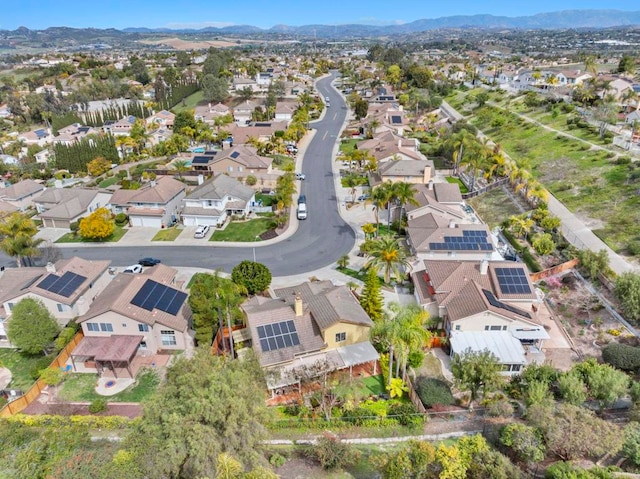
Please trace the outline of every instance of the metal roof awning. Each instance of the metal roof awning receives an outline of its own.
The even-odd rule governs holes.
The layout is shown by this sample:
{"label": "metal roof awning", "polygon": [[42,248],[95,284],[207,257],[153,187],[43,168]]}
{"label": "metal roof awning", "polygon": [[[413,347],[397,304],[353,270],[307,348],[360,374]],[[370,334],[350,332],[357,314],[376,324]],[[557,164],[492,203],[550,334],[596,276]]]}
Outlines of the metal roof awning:
{"label": "metal roof awning", "polygon": [[452,352],[456,354],[463,354],[467,351],[480,352],[487,350],[495,356],[501,364],[526,364],[525,351],[520,341],[507,331],[483,332],[468,331],[466,332],[457,332],[451,335],[450,341]]}
{"label": "metal roof awning", "polygon": [[519,329],[511,330],[511,334],[517,339],[522,340],[540,340],[549,339],[550,337],[544,328],[539,328],[535,329]]}
{"label": "metal roof awning", "polygon": [[377,361],[379,358],[379,354],[368,340],[359,343],[337,348],[338,353],[342,359],[345,367],[349,367],[367,363],[373,361]]}

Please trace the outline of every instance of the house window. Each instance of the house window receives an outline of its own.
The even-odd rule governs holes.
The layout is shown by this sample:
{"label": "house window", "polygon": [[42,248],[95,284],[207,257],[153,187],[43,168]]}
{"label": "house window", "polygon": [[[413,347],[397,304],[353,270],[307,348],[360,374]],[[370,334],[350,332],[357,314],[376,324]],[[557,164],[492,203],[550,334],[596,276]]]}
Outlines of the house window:
{"label": "house window", "polygon": [[177,345],[176,337],[175,336],[175,332],[170,330],[161,330],[161,337],[162,345],[165,346],[173,346]]}
{"label": "house window", "polygon": [[241,166],[239,166],[238,169],[239,172],[242,172],[243,171],[243,167]]}
{"label": "house window", "polygon": [[100,331],[99,324],[97,323],[87,323],[87,330],[92,332],[96,332]]}
{"label": "house window", "polygon": [[339,332],[341,333],[336,333],[335,337],[335,341],[338,342],[342,342],[346,341],[346,332]]}
{"label": "house window", "polygon": [[228,168],[228,172],[233,172],[233,166],[229,166]]}
{"label": "house window", "polygon": [[12,302],[8,303],[7,304],[8,308],[11,312],[13,310],[14,304],[15,303],[10,303]]}
{"label": "house window", "polygon": [[58,303],[57,304],[57,308],[58,312],[63,312],[64,310],[64,306],[62,304]]}
{"label": "house window", "polygon": [[147,344],[146,341],[141,341],[139,345],[139,349],[145,349],[147,348]]}
{"label": "house window", "polygon": [[455,325],[455,330],[458,331],[462,328],[461,327],[460,325]]}
{"label": "house window", "polygon": [[149,330],[149,326],[146,324],[138,324],[138,328],[140,332],[148,332]]}
{"label": "house window", "polygon": [[100,330],[104,332],[113,332],[113,328],[111,323],[100,323]]}
{"label": "house window", "polygon": [[502,326],[498,325],[499,326],[494,325],[488,326],[490,325],[486,325],[484,329],[486,330],[484,331],[500,331],[504,328]]}

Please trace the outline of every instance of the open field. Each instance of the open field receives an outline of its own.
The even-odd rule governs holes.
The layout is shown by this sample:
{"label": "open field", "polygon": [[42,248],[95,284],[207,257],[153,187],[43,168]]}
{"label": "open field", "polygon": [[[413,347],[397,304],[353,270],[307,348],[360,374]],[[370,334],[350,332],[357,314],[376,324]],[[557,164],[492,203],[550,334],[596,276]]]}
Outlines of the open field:
{"label": "open field", "polygon": [[235,42],[224,40],[191,41],[181,39],[176,37],[168,38],[142,40],[140,43],[152,45],[164,45],[179,50],[191,50],[206,49],[210,47],[220,48],[237,46],[237,42]]}

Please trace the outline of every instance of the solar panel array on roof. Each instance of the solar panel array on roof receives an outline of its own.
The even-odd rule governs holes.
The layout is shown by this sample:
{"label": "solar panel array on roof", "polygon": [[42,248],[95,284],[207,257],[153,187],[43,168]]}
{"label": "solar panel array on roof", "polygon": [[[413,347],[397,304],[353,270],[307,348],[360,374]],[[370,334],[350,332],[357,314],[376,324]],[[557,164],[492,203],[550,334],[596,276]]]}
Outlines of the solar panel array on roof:
{"label": "solar panel array on roof", "polygon": [[79,129],[78,127],[78,132],[83,133],[87,133],[90,129],[90,127],[80,127]]}
{"label": "solar panel array on roof", "polygon": [[400,116],[395,115],[391,117],[391,123],[394,124],[401,124],[402,122],[402,117]]}
{"label": "solar panel array on roof", "polygon": [[72,272],[65,272],[62,276],[58,276],[55,274],[48,274],[37,286],[37,287],[50,292],[56,294],[66,297],[70,297],[87,278]]}
{"label": "solar panel array on roof", "polygon": [[522,268],[495,268],[495,272],[502,294],[530,294],[531,290],[526,273]]}
{"label": "solar panel array on roof", "polygon": [[531,319],[531,315],[527,312],[523,310],[509,305],[498,300],[492,292],[482,289],[483,292],[489,303],[493,306],[497,308],[503,309],[527,318]]}
{"label": "solar panel array on roof", "polygon": [[445,236],[442,243],[429,243],[430,250],[451,251],[455,250],[460,251],[493,251],[493,245],[488,240],[487,232],[480,230],[466,230],[462,232],[463,236]]}
{"label": "solar panel array on roof", "polygon": [[253,126],[257,127],[270,127],[271,125],[271,123],[268,123],[261,122],[253,124],[255,125]]}
{"label": "solar panel array on roof", "polygon": [[218,152],[219,151],[212,150],[208,150],[204,152],[204,155],[213,156],[217,154]]}
{"label": "solar panel array on roof", "polygon": [[192,165],[195,164],[207,164],[210,162],[212,158],[209,156],[196,156],[192,159],[191,163]]}
{"label": "solar panel array on roof", "polygon": [[300,344],[294,321],[289,320],[257,327],[258,337],[262,351],[264,352],[275,351],[287,347],[296,346]]}
{"label": "solar panel array on roof", "polygon": [[240,153],[236,151],[232,153],[231,152],[230,157],[235,159],[236,158],[240,156]]}
{"label": "solar panel array on roof", "polygon": [[175,289],[152,280],[148,279],[131,301],[131,304],[142,308],[148,311],[155,309],[160,310],[175,316],[183,305],[188,294]]}

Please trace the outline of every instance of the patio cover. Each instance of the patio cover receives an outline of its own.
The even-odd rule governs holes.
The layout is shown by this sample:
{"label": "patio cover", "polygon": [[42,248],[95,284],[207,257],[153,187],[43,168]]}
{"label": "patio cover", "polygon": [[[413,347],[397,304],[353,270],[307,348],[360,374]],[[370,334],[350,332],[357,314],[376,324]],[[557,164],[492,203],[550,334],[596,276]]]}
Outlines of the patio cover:
{"label": "patio cover", "polygon": [[359,343],[337,348],[337,351],[340,356],[345,367],[349,367],[367,363],[373,361],[377,361],[379,358],[379,354],[368,340]]}
{"label": "patio cover", "polygon": [[87,357],[102,362],[128,362],[135,354],[140,343],[143,339],[143,336],[113,335],[109,337],[89,337],[85,336],[71,354],[73,357]]}
{"label": "patio cover", "polygon": [[511,334],[516,338],[520,340],[544,340],[550,338],[549,334],[542,328],[537,329],[519,329],[511,330]]}
{"label": "patio cover", "polygon": [[462,354],[469,349],[474,352],[479,352],[487,350],[494,354],[498,359],[501,364],[526,364],[525,353],[523,346],[510,332],[506,331],[484,332],[469,331],[467,332],[456,332],[451,335],[450,341],[452,354]]}

